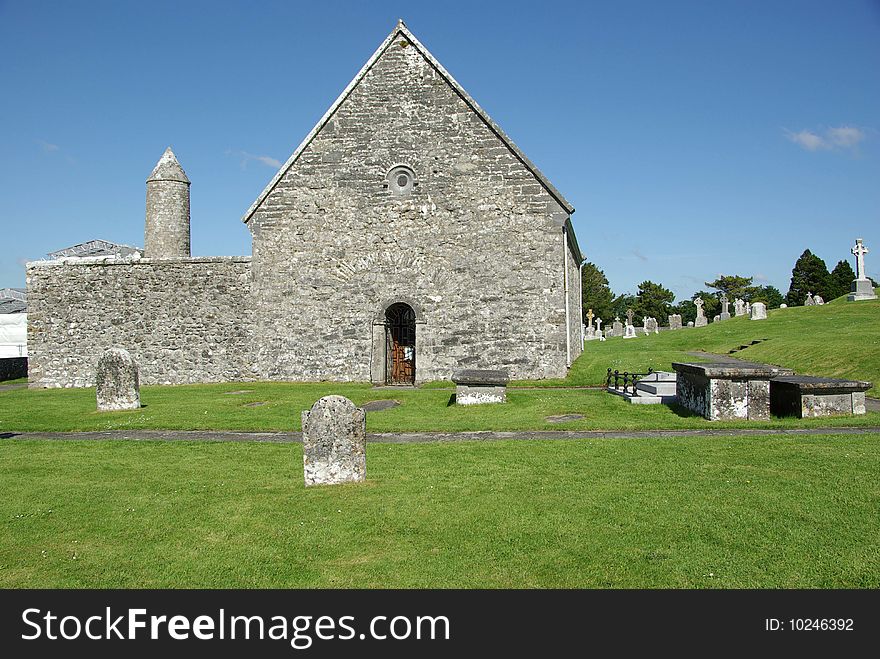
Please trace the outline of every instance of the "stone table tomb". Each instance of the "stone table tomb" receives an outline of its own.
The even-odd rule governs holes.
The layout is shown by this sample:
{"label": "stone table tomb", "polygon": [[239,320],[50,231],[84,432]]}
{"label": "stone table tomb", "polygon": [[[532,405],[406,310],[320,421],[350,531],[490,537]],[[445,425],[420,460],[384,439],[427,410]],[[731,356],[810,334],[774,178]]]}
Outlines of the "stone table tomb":
{"label": "stone table tomb", "polygon": [[672,363],[673,368],[677,374],[677,394],[679,404],[709,420],[766,420],[770,418],[770,379],[780,375],[791,375],[791,370],[764,364],[733,361],[713,363]]}
{"label": "stone table tomb", "polygon": [[803,418],[809,418],[839,415],[866,414],[865,392],[873,386],[871,382],[849,380],[810,376],[791,375],[775,377],[770,382],[771,413],[778,416],[795,416]]}
{"label": "stone table tomb", "polygon": [[456,386],[455,402],[459,405],[468,405],[498,403],[506,403],[506,386],[510,379],[507,371],[501,370],[464,369],[454,372],[452,379]]}

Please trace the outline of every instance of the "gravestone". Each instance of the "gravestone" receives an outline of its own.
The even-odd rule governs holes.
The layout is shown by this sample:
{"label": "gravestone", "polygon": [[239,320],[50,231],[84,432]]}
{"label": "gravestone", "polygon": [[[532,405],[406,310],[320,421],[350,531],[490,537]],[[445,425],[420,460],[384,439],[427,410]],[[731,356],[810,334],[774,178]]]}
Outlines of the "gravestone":
{"label": "gravestone", "polygon": [[619,317],[615,317],[614,322],[613,320],[612,327],[611,336],[615,337],[619,336],[623,336],[624,331],[623,326],[621,322]]}
{"label": "gravestone", "polygon": [[739,298],[736,298],[734,303],[735,311],[734,313],[736,317],[740,316],[745,315],[745,304],[743,300]]}
{"label": "gravestone", "polygon": [[98,411],[112,411],[136,409],[140,408],[139,390],[139,376],[138,367],[131,356],[126,350],[118,348],[112,348],[105,351],[98,361],[96,373],[96,398]]}
{"label": "gravestone", "polygon": [[694,321],[689,321],[688,320],[687,327],[692,328],[695,326],[694,323]]}
{"label": "gravestone", "polygon": [[658,334],[658,323],[655,317],[647,317],[644,321],[644,330],[646,335],[650,333]]}
{"label": "gravestone", "polygon": [[722,307],[721,313],[719,315],[722,321],[730,319],[729,307],[729,303],[728,298],[726,294],[722,293],[720,298]]}
{"label": "gravestone", "polygon": [[815,301],[810,291],[808,294],[804,303],[804,306],[813,306],[815,305]]}
{"label": "gravestone", "polygon": [[817,295],[815,296],[814,297],[814,304],[818,306],[824,305],[825,304],[824,300],[821,296]]}
{"label": "gravestone", "polygon": [[629,308],[626,312],[627,321],[626,321],[628,325],[633,325],[634,311],[630,309]]}
{"label": "gravestone", "polygon": [[766,305],[761,302],[755,302],[751,307],[750,320],[761,320],[767,318]]}
{"label": "gravestone", "polygon": [[671,314],[668,318],[669,328],[673,330],[682,329],[682,322],[681,315],[677,314]]}
{"label": "gravestone", "polygon": [[[588,323],[586,327],[584,336],[585,340],[595,340],[599,338],[596,334],[596,330],[593,325],[593,312],[590,308],[587,315]],[[596,317],[597,325],[602,321]]]}
{"label": "gravestone", "polygon": [[628,322],[625,328],[625,332],[623,337],[624,339],[637,338],[636,332],[634,326]]}
{"label": "gravestone", "polygon": [[876,299],[876,295],[871,281],[867,276],[864,261],[864,257],[869,251],[863,244],[863,240],[857,237],[855,246],[851,249],[851,253],[856,257],[856,279],[852,281],[851,292],[847,297],[847,301],[856,301],[872,299]]}
{"label": "gravestone", "polygon": [[751,313],[751,303],[747,302],[746,301],[745,308],[745,315],[750,315]]}
{"label": "gravestone", "polygon": [[785,309],[787,308],[787,304],[783,303],[778,307],[781,309]]}
{"label": "gravestone", "polygon": [[694,327],[702,327],[707,325],[707,320],[704,314],[703,309],[704,302],[701,298],[697,297],[694,301],[697,309],[696,318],[694,322]]}
{"label": "gravestone", "polygon": [[366,412],[344,396],[330,395],[319,399],[310,410],[302,412],[303,450],[304,477],[306,486],[334,484],[364,481],[366,472],[365,446],[366,438],[365,426]]}
{"label": "gravestone", "polygon": [[713,318],[713,323],[718,322],[719,322],[720,318],[720,315],[715,315]]}

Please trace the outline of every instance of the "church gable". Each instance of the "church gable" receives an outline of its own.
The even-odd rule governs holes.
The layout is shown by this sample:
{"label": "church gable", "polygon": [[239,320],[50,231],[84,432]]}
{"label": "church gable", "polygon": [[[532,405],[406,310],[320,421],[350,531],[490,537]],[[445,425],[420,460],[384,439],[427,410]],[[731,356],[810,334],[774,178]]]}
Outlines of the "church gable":
{"label": "church gable", "polygon": [[[321,179],[337,191],[353,190],[366,191],[371,203],[382,202],[383,192],[410,194],[417,200],[432,203],[443,188],[461,186],[471,187],[471,198],[480,203],[482,194],[495,197],[506,188],[514,187],[520,198],[527,198],[526,205],[510,211],[551,218],[559,227],[574,209],[402,23],[400,22],[263,191],[243,218],[247,224],[255,214],[277,217],[281,208],[289,203],[291,194],[301,198],[303,188],[316,189]],[[427,197],[433,189],[435,193],[430,201]],[[398,180],[406,184],[399,190]]]}

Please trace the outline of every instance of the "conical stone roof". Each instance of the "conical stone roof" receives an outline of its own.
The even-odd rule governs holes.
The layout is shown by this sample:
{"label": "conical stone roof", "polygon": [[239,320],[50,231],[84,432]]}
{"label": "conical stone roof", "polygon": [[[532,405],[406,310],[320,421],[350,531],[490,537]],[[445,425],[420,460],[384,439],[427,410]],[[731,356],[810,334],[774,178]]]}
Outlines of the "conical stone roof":
{"label": "conical stone roof", "polygon": [[147,180],[148,183],[152,181],[175,181],[190,184],[189,180],[177,159],[170,146],[165,151]]}

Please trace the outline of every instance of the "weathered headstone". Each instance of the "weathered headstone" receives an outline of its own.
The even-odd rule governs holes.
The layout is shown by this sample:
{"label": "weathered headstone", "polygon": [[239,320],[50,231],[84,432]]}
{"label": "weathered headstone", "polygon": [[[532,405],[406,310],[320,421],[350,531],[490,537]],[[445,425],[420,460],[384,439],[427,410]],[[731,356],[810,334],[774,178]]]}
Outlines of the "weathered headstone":
{"label": "weathered headstone", "polygon": [[633,338],[637,338],[636,332],[634,326],[628,322],[625,327],[625,332],[623,338],[626,339]]}
{"label": "weathered headstone", "polygon": [[694,323],[694,321],[689,321],[688,320],[687,327],[692,328],[695,326]]}
{"label": "weathered headstone", "polygon": [[[585,329],[584,340],[595,340],[599,338],[596,334],[596,330],[593,325],[593,312],[590,308],[587,315],[588,323]],[[597,317],[597,326],[600,321]]]}
{"label": "weathered headstone", "polygon": [[644,319],[644,326],[645,334],[653,333],[655,334],[659,333],[658,330],[658,323],[655,317],[648,317]]}
{"label": "weathered headstone", "polygon": [[140,408],[138,366],[126,350],[119,348],[112,348],[105,351],[98,361],[96,373],[96,395],[98,411],[112,411],[136,409]]}
{"label": "weathered headstone", "polygon": [[672,314],[668,318],[669,328],[673,330],[682,329],[682,320],[680,314]]}
{"label": "weathered headstone", "polygon": [[704,314],[703,309],[704,302],[701,298],[697,297],[694,301],[697,309],[696,316],[694,323],[694,327],[702,327],[707,325],[707,320]]}
{"label": "weathered headstone", "polygon": [[787,304],[783,303],[778,307],[781,309],[785,309],[787,308]]}
{"label": "weathered headstone", "polygon": [[302,412],[304,480],[306,486],[364,481],[366,473],[365,445],[366,441],[365,423],[366,412],[344,396],[330,395],[319,399],[310,410]]}
{"label": "weathered headstone", "polygon": [[722,307],[721,313],[719,315],[720,320],[724,321],[730,319],[729,307],[729,303],[727,295],[723,292],[720,298]]}
{"label": "weathered headstone", "polygon": [[713,323],[718,322],[719,322],[720,318],[720,315],[715,315],[713,318]]}
{"label": "weathered headstone", "polygon": [[767,318],[766,305],[762,302],[754,302],[751,306],[750,320],[761,320]]}
{"label": "weathered headstone", "polygon": [[876,295],[871,281],[867,276],[864,261],[864,256],[870,251],[864,246],[861,238],[857,238],[855,246],[851,249],[851,253],[856,257],[856,279],[852,281],[851,292],[847,297],[847,301],[856,301],[872,299],[876,299]]}
{"label": "weathered headstone", "polygon": [[621,322],[619,317],[615,317],[615,318],[612,324],[612,329],[611,336],[615,337],[619,336],[623,336],[624,331],[622,322]]}
{"label": "weathered headstone", "polygon": [[805,300],[804,305],[805,306],[813,306],[815,305],[815,301],[810,291],[808,294]]}
{"label": "weathered headstone", "polygon": [[747,302],[746,301],[745,308],[745,315],[750,315],[751,313],[751,303]]}
{"label": "weathered headstone", "polygon": [[627,320],[627,324],[629,325],[633,325],[634,311],[631,309],[627,309],[626,314]]}
{"label": "weathered headstone", "polygon": [[743,300],[739,298],[736,298],[734,303],[735,311],[735,316],[737,317],[745,315],[745,304]]}
{"label": "weathered headstone", "polygon": [[817,295],[815,296],[814,297],[814,304],[818,306],[824,305],[825,304],[824,300],[821,296]]}

